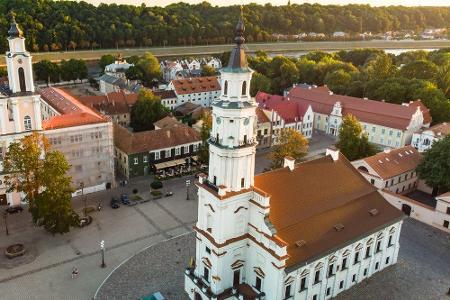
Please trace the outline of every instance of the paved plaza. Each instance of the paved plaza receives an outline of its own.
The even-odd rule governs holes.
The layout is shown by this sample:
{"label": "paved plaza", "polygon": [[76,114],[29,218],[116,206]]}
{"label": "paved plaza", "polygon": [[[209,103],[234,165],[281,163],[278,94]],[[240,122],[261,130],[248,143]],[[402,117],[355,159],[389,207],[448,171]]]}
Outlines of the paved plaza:
{"label": "paved plaza", "polygon": [[[448,234],[412,219],[406,219],[403,226],[398,263],[395,265],[375,274],[349,290],[339,295],[335,299],[352,299],[356,300],[367,299],[390,299],[427,300],[448,299],[447,292],[450,285],[450,243]],[[137,299],[143,295],[157,291],[161,292],[170,299],[189,299],[183,292],[184,277],[183,272],[189,259],[195,252],[195,235],[191,233],[146,249],[120,266],[106,281],[97,294],[97,299]]]}

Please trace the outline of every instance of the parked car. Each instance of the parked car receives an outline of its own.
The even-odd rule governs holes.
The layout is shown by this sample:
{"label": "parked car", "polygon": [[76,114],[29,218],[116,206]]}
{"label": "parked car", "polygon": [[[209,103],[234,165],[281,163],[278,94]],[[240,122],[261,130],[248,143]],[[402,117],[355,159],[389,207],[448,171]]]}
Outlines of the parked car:
{"label": "parked car", "polygon": [[20,206],[18,205],[16,206],[12,206],[8,207],[5,211],[10,214],[19,213],[17,212],[22,212],[23,210],[24,209]]}
{"label": "parked car", "polygon": [[157,293],[150,294],[142,297],[140,300],[168,300],[159,292],[155,292]]}
{"label": "parked car", "polygon": [[129,194],[124,193],[122,195],[121,193],[120,200],[121,198],[121,203],[124,205],[129,205],[131,203],[129,198],[128,195]]}
{"label": "parked car", "polygon": [[111,208],[116,209],[120,207],[120,203],[119,200],[113,197],[111,200],[110,204]]}

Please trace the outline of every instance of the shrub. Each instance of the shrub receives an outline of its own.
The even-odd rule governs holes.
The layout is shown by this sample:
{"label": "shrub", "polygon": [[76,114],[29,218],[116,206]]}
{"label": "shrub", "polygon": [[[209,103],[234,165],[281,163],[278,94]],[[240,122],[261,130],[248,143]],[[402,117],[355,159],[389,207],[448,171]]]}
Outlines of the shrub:
{"label": "shrub", "polygon": [[157,180],[153,181],[151,184],[151,188],[154,189],[161,189],[163,186],[162,182]]}
{"label": "shrub", "polygon": [[162,192],[160,191],[151,191],[151,195],[154,196],[161,196],[162,194]]}
{"label": "shrub", "polygon": [[134,194],[137,194],[138,192],[138,188],[137,190],[136,188],[132,190],[133,195]]}

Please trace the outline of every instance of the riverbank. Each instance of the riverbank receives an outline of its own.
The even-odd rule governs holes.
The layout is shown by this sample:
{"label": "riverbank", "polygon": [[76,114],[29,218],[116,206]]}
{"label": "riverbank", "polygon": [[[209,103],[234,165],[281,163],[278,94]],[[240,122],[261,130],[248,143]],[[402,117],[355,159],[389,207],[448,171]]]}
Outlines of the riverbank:
{"label": "riverbank", "polygon": [[[411,50],[422,49],[436,49],[450,47],[450,40],[422,40],[418,41],[410,40],[393,41],[377,40],[371,41],[339,41],[317,42],[292,42],[262,43],[246,44],[247,52],[252,53],[259,51],[265,51],[269,53],[315,51],[313,50],[329,51],[348,50],[358,48],[397,49]],[[127,48],[92,50],[58,52],[38,52],[32,53],[33,57],[33,62],[38,62],[42,60],[50,60],[56,62],[73,58],[77,59],[92,60],[98,60],[102,55],[109,54],[116,54],[120,53],[125,57],[136,55],[141,55],[148,51],[152,52],[156,57],[188,56],[211,55],[229,51],[234,45],[229,44],[225,45],[180,46],[172,47]],[[0,66],[4,66],[6,61],[2,60]]]}

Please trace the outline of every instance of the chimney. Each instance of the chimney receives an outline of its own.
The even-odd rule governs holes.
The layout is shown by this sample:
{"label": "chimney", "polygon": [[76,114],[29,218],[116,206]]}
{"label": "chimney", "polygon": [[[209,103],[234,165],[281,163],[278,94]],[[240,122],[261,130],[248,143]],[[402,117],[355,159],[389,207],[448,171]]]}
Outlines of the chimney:
{"label": "chimney", "polygon": [[291,157],[288,156],[284,158],[284,162],[283,167],[288,167],[291,172],[294,169],[295,165],[295,159]]}
{"label": "chimney", "polygon": [[337,161],[339,158],[339,150],[333,146],[326,148],[326,156],[330,155],[332,157],[333,161]]}

